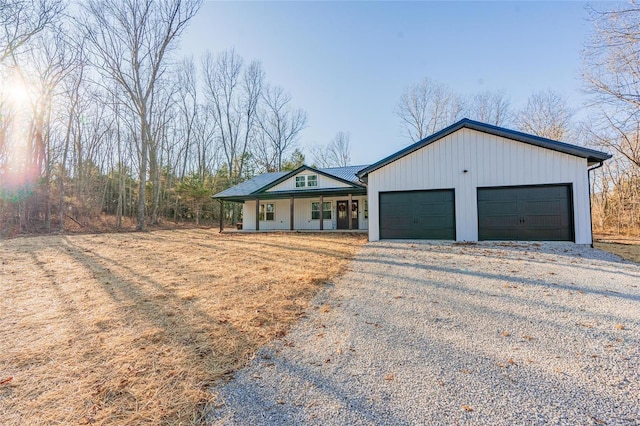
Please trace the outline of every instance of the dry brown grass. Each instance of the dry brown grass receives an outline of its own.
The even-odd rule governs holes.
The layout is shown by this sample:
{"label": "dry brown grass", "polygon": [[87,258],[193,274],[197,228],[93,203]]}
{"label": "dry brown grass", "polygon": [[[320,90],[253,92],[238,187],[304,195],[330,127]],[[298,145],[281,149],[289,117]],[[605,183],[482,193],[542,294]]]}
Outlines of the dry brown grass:
{"label": "dry brown grass", "polygon": [[140,233],[37,237],[0,241],[0,424],[198,424],[203,408],[213,400],[207,387],[246,363],[257,348],[275,337],[285,335],[290,324],[302,316],[310,300],[326,281],[337,275],[365,240],[365,235],[341,234],[221,234],[208,230],[194,229]]}
{"label": "dry brown grass", "polygon": [[614,235],[599,235],[594,243],[594,247],[598,249],[610,252],[619,256],[626,260],[632,261],[640,264],[640,238],[634,237]]}

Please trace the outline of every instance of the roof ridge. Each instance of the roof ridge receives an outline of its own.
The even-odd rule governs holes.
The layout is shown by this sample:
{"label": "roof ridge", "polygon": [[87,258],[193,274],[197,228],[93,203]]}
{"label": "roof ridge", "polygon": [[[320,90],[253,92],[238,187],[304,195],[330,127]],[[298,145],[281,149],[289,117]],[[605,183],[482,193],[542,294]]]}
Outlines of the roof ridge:
{"label": "roof ridge", "polygon": [[486,133],[524,143],[584,158],[588,161],[604,161],[612,157],[610,154],[585,147],[538,136],[466,118],[462,119],[394,153],[371,165],[364,168],[357,173],[358,177],[362,178],[370,173],[447,136],[463,128],[467,128],[473,130]]}

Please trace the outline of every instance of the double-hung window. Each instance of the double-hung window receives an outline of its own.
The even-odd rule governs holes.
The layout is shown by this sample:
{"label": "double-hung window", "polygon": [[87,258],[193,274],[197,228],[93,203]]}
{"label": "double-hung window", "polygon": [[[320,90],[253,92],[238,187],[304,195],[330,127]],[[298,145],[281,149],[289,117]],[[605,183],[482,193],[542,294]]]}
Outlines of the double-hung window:
{"label": "double-hung window", "polygon": [[296,176],[295,179],[295,187],[297,188],[312,187],[317,187],[318,185],[318,179],[317,175],[304,175],[300,176]]}
{"label": "double-hung window", "polygon": [[259,216],[259,220],[262,221],[274,221],[275,219],[275,204],[271,203],[266,203],[268,204],[262,204],[260,205]]}
{"label": "double-hung window", "polygon": [[[320,208],[320,202],[312,202],[311,205],[312,220],[319,220],[321,215]],[[323,219],[331,219],[331,202],[323,202],[322,215]]]}

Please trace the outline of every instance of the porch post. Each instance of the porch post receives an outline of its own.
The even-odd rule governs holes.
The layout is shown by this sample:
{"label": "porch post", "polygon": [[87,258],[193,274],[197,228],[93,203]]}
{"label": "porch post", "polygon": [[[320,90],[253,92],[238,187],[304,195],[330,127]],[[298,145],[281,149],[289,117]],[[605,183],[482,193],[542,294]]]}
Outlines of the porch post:
{"label": "porch post", "polygon": [[[256,200],[256,206],[255,217],[256,231],[259,231],[259,224],[260,220],[259,215],[260,205],[260,201],[257,197]],[[266,212],[265,213],[266,215]]]}
{"label": "porch post", "polygon": [[323,230],[324,215],[323,212],[324,212],[323,207],[323,197],[324,196],[320,195],[320,230]]}
{"label": "porch post", "polygon": [[219,232],[222,233],[224,229],[224,202],[221,200],[219,200],[220,204],[220,208],[219,227]]}
{"label": "porch post", "polygon": [[290,230],[293,231],[294,229],[294,198],[292,195],[290,198]]}
{"label": "porch post", "polygon": [[348,217],[348,229],[351,230],[352,230],[352,213],[353,215],[352,208],[352,193],[348,194],[348,207],[347,211]]}

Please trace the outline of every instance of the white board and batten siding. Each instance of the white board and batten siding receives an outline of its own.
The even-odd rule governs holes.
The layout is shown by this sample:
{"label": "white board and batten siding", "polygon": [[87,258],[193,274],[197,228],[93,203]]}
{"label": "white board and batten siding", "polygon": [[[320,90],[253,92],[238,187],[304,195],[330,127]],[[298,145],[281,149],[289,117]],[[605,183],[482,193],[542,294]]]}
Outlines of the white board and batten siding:
{"label": "white board and batten siding", "polygon": [[368,174],[369,215],[369,237],[371,241],[379,240],[379,192],[439,189],[455,189],[456,237],[457,241],[478,241],[477,187],[486,187],[552,184],[571,184],[573,196],[575,243],[582,244],[591,244],[591,229],[587,167],[586,159],[466,128],[463,128]]}
{"label": "white board and batten siding", "polygon": [[[296,198],[294,201],[294,230],[320,230],[320,219],[312,219],[311,206],[311,202],[319,202],[319,198]],[[290,198],[285,199],[269,200],[260,200],[260,204],[265,204],[270,203],[275,204],[275,220],[271,221],[260,221],[259,225],[261,231],[274,230],[290,230]],[[256,201],[247,201],[243,203],[243,230],[255,230]],[[332,210],[331,219],[324,219],[323,226],[323,230],[328,230],[337,229],[337,201],[349,200],[345,195],[340,197],[324,197],[323,202],[331,202],[331,206]],[[368,229],[368,224],[369,220],[365,217],[364,211],[366,196],[353,196],[351,200],[358,201],[358,222],[359,229],[364,230]]]}
{"label": "white board and batten siding", "polygon": [[296,187],[296,177],[302,176],[317,175],[317,186],[311,189],[343,188],[349,188],[351,186],[341,181],[333,179],[324,175],[316,173],[307,170],[299,173],[278,184],[266,191],[267,192],[290,191],[298,190],[303,191],[310,189],[309,187]]}

